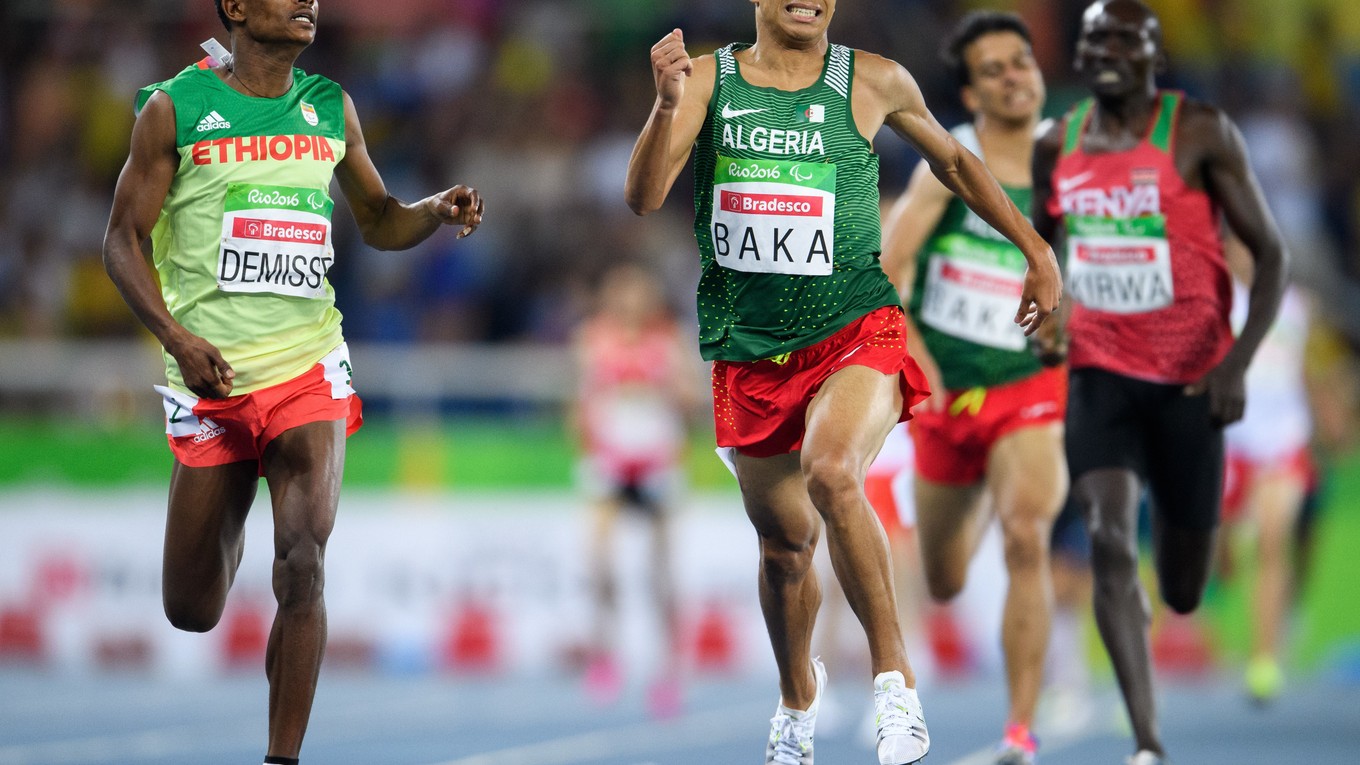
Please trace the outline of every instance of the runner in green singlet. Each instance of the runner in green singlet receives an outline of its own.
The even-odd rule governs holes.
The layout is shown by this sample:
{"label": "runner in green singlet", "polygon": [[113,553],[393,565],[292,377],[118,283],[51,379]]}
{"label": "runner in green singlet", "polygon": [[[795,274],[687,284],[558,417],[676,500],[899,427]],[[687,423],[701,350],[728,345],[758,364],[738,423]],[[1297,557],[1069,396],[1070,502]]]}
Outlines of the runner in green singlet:
{"label": "runner in green singlet", "polygon": [[[1007,319],[1006,311],[1020,291],[1026,262],[1020,252],[981,220],[921,164],[885,224],[883,269],[898,278],[910,306],[909,346],[935,392],[911,423],[916,459],[916,525],[926,577],[932,597],[948,601],[963,589],[970,561],[994,513],[1004,534],[1008,581],[1001,636],[1010,697],[1008,721],[995,761],[999,765],[1032,765],[1038,742],[1030,731],[1042,682],[1053,592],[1048,562],[1050,530],[1067,491],[1062,424],[1066,400],[1065,369],[1045,369],[1028,349],[1024,333]],[[945,46],[945,56],[960,83],[962,99],[975,119],[954,129],[954,136],[982,158],[1020,210],[1029,209],[1031,154],[1046,91],[1023,20],[1011,13],[977,12],[964,17]]]}
{"label": "runner in green singlet", "polygon": [[[462,185],[408,204],[390,196],[369,157],[354,105],[336,83],[292,66],[316,35],[317,5],[311,0],[216,0],[217,13],[232,36],[230,62],[194,67],[140,92],[129,157],[117,183],[104,248],[106,270],[132,309],[165,349],[168,386],[156,386],[164,401],[169,444],[174,455],[164,551],[163,596],[166,615],[176,628],[203,633],[218,624],[243,551],[243,527],[261,476],[268,483],[274,522],[273,588],[279,604],[264,659],[270,688],[267,763],[297,763],[326,640],[323,561],[337,506],[347,436],[362,422],[333,292],[325,277],[336,256],[332,246],[330,182],[337,179],[367,244],[380,249],[408,249],[447,224],[461,227],[460,237],[472,233],[482,221],[482,202],[477,191]],[[159,284],[143,258],[141,244],[150,237]]]}
{"label": "runner in green singlet", "polygon": [[658,96],[630,160],[625,192],[630,208],[641,215],[659,209],[691,153],[696,156],[695,226],[702,266],[698,295],[702,354],[712,360],[718,444],[731,460],[761,547],[760,600],[780,676],[780,702],[772,719],[766,763],[812,763],[815,718],[826,671],[810,654],[810,640],[821,591],[810,566],[823,523],[837,577],[869,640],[880,764],[917,763],[930,745],[898,621],[885,535],[863,492],[865,473],[889,431],[926,392],[925,380],[907,353],[899,297],[879,265],[878,168],[871,141],[884,124],[916,147],[949,188],[1020,248],[1028,265],[1015,320],[1032,333],[1057,306],[1062,292],[1055,257],[981,163],[933,119],[911,75],[895,61],[828,43],[827,32],[837,0],[753,0],[756,44],[735,44],[691,61],[678,28],[656,43],[650,57]]}

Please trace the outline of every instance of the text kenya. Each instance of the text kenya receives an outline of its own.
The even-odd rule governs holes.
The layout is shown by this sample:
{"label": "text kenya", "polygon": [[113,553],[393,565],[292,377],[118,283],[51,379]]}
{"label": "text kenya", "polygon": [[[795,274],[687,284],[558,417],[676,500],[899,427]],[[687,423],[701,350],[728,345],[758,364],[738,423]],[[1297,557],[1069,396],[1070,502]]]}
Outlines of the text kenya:
{"label": "text kenya", "polygon": [[191,146],[191,154],[194,165],[220,164],[262,160],[277,160],[309,159],[335,162],[335,156],[329,141],[323,137],[299,134],[293,135],[227,137],[200,141]]}

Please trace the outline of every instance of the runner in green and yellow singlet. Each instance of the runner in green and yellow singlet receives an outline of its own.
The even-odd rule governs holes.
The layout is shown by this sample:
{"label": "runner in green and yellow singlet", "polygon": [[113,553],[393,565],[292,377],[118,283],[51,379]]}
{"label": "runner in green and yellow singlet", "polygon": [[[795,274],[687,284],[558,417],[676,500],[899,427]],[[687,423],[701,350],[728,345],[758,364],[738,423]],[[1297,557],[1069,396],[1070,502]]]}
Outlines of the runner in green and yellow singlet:
{"label": "runner in green and yellow singlet", "polygon": [[947,186],[1021,249],[1028,266],[1015,320],[1032,333],[1058,304],[1062,288],[1054,255],[980,162],[934,120],[909,72],[888,59],[828,43],[827,32],[837,0],[753,0],[756,25],[755,45],[733,45],[691,61],[678,28],[654,45],[650,59],[658,96],[630,160],[625,193],[630,207],[640,215],[659,209],[692,151],[696,162],[696,228],[702,271],[698,292],[701,353],[715,362],[713,377],[718,444],[730,460],[761,547],[760,599],[780,676],[781,699],[771,724],[766,763],[812,763],[815,718],[826,672],[810,655],[810,638],[821,594],[811,561],[823,521],[837,576],[868,637],[873,672],[879,763],[890,765],[918,762],[929,750],[929,739],[897,620],[885,535],[863,492],[865,472],[888,432],[928,391],[907,351],[899,297],[879,265],[880,234],[874,137],[885,124],[917,148]]}
{"label": "runner in green and yellow singlet", "polygon": [[[910,425],[916,453],[916,527],[928,588],[935,599],[950,600],[962,590],[971,559],[994,511],[1004,535],[1008,578],[1001,637],[1010,695],[1008,722],[995,761],[999,765],[1033,765],[1038,742],[1030,731],[1043,678],[1053,596],[1048,555],[1050,532],[1067,491],[1062,424],[1066,400],[1065,370],[1043,368],[1028,347],[1024,333],[1008,319],[1009,308],[1021,291],[1026,263],[1020,251],[964,205],[923,163],[890,213],[885,228],[883,264],[909,297],[908,344],[936,394],[923,405]],[[1023,20],[1012,14],[980,11],[963,18],[943,49],[958,80],[964,105],[975,115],[972,122],[953,129],[957,139],[982,158],[1020,210],[1030,208],[1030,158],[1046,91]]]}
{"label": "runner in green and yellow singlet", "polygon": [[[362,422],[328,272],[333,262],[330,180],[337,179],[367,244],[379,249],[404,249],[421,242],[443,225],[461,226],[460,237],[472,233],[482,220],[482,202],[476,190],[461,185],[411,204],[390,196],[369,157],[354,105],[336,83],[292,66],[316,35],[317,7],[313,0],[216,0],[218,15],[232,36],[230,61],[209,61],[140,91],[129,157],[117,183],[104,248],[105,268],[131,308],[164,347],[168,385],[156,386],[164,401],[168,438],[174,457],[164,551],[163,594],[166,616],[179,629],[202,632],[216,626],[241,558],[244,521],[263,475],[270,490],[275,528],[273,588],[279,603],[265,658],[270,689],[267,763],[296,763],[312,705],[326,634],[323,563],[326,544],[335,520],[347,436]],[[142,257],[141,243],[150,238],[159,285]]]}

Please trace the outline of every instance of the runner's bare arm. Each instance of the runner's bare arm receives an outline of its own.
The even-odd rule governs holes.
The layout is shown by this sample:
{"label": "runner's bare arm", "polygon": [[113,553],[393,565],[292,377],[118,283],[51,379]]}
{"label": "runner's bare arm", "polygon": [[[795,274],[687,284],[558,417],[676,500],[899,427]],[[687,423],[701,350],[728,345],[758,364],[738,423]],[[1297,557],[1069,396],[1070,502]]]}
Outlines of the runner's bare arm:
{"label": "runner's bare arm", "polygon": [[630,158],[625,184],[625,199],[630,209],[638,215],[645,215],[660,208],[688,158],[705,120],[712,93],[716,64],[712,55],[691,60],[685,50],[681,30],[675,29],[652,47],[651,64],[658,95],[648,120],[640,134]]}
{"label": "runner's bare arm", "polygon": [[[1063,247],[1064,235],[1058,219],[1049,213],[1049,206],[1052,195],[1052,176],[1061,148],[1066,129],[1066,120],[1051,120],[1042,125],[1035,145],[1031,164],[1032,188],[1030,218],[1038,234],[1057,249]],[[1071,310],[1071,301],[1063,301],[1055,313],[1034,336],[1034,350],[1042,363],[1052,366],[1065,362],[1068,346],[1065,325]]]}
{"label": "runner's bare arm", "polygon": [[[905,191],[893,205],[883,226],[884,235],[881,263],[889,279],[893,281],[905,305],[909,304],[914,286],[919,252],[942,217],[954,195],[934,176],[927,162],[919,162]],[[909,310],[905,316],[908,350],[922,371],[933,394],[918,406],[928,411],[941,411],[945,405],[944,386],[942,372],[931,354]]]}
{"label": "runner's bare arm", "polygon": [[118,178],[103,246],[103,261],[108,275],[134,313],[179,365],[186,385],[195,395],[206,398],[226,398],[232,391],[234,372],[215,346],[187,330],[172,317],[141,248],[157,221],[180,161],[176,148],[175,107],[167,93],[157,91],[145,104],[134,125],[128,159]]}
{"label": "runner's bare arm", "polygon": [[1246,322],[1226,357],[1215,370],[1191,388],[1192,392],[1208,391],[1214,417],[1225,425],[1241,418],[1246,403],[1242,379],[1257,349],[1275,319],[1284,290],[1287,252],[1258,182],[1249,164],[1243,138],[1233,122],[1219,110],[1200,104],[1188,104],[1180,140],[1206,147],[1203,165],[1205,189],[1219,205],[1230,228],[1252,254],[1254,276],[1250,289]]}
{"label": "runner's bare arm", "polygon": [[1052,121],[1041,132],[1035,142],[1031,165],[1032,188],[1030,218],[1037,233],[1046,241],[1055,245],[1059,244],[1062,237],[1058,219],[1049,212],[1050,201],[1053,195],[1052,174],[1056,167],[1066,129],[1066,119]]}
{"label": "runner's bare arm", "polygon": [[881,263],[883,269],[898,291],[904,302],[908,301],[913,287],[918,253],[940,221],[954,196],[933,174],[928,163],[922,162],[917,165],[905,190],[891,208],[884,222]]}
{"label": "runner's bare arm", "polygon": [[981,217],[1020,249],[1028,264],[1020,304],[1015,320],[1031,335],[1059,304],[1062,291],[1061,279],[1052,249],[1034,230],[1025,215],[1018,210],[980,160],[965,148],[939,124],[927,108],[918,86],[909,73],[899,64],[871,54],[856,53],[856,88],[862,83],[868,86],[868,96],[876,100],[885,124],[910,143],[929,164],[936,177]]}
{"label": "runner's bare arm", "polygon": [[397,250],[408,249],[423,241],[443,225],[462,225],[458,238],[471,235],[481,223],[484,209],[483,201],[475,188],[459,185],[413,203],[406,203],[389,194],[381,177],[367,152],[365,141],[354,104],[347,93],[343,95],[346,126],[346,153],[335,172],[341,190],[349,204],[366,244],[380,250]]}

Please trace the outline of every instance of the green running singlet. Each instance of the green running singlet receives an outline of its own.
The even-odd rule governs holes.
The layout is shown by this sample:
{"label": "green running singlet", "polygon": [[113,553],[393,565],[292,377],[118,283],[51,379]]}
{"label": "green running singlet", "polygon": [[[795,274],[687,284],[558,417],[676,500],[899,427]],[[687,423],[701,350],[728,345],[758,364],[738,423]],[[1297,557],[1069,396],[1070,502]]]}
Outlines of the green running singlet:
{"label": "green running singlet", "polygon": [[750,85],[743,79],[734,53],[750,46],[736,43],[716,51],[716,78],[708,114],[695,145],[695,228],[702,268],[697,294],[701,354],[706,360],[750,361],[777,356],[817,343],[876,308],[901,302],[879,264],[881,230],[878,188],[878,159],[855,125],[851,108],[854,51],[841,45],[829,45],[821,77],[812,86],[794,92]]}
{"label": "green running singlet", "polygon": [[[1012,321],[1022,292],[1027,264],[1020,250],[967,207],[956,195],[919,253],[909,309],[928,348],[941,371],[945,387],[950,390],[997,386],[1030,376],[1041,371],[1041,364],[1029,349],[1023,329]],[[964,147],[981,158],[983,149],[972,124],[963,124],[950,131]],[[1029,210],[1032,189],[1002,186],[1005,192],[1020,210]]]}

